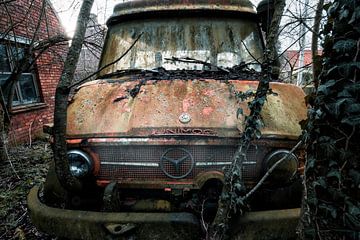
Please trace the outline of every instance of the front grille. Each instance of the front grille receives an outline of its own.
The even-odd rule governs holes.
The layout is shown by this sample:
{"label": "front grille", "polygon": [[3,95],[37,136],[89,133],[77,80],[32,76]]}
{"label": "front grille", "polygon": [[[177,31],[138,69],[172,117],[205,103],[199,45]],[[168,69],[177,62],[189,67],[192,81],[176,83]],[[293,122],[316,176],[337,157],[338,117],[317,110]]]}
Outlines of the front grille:
{"label": "front grille", "polygon": [[[175,146],[160,145],[160,146],[148,145],[120,146],[97,146],[92,149],[99,155],[101,164],[98,178],[101,180],[115,180],[119,181],[144,180],[171,180],[172,178],[166,175],[160,167],[160,160],[164,153],[170,149],[176,150],[171,152],[168,157],[175,159],[181,159],[185,151],[175,151],[181,148],[192,155],[195,163],[193,170],[183,179],[193,179],[198,174],[205,171],[222,170],[228,167],[236,150],[236,146],[215,146],[211,145]],[[247,159],[244,163],[243,174],[244,180],[249,181],[253,181],[258,179],[261,173],[261,163],[268,151],[267,147],[259,146],[251,146],[247,153]],[[187,173],[191,164],[190,160],[186,159],[180,165],[176,172],[175,165],[168,161],[164,161],[163,169],[171,175],[180,176]]]}

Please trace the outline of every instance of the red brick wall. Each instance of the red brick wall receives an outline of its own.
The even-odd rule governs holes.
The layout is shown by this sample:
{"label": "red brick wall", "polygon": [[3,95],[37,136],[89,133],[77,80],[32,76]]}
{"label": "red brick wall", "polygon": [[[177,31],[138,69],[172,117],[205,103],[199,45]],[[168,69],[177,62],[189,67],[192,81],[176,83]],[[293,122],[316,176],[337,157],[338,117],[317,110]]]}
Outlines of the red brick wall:
{"label": "red brick wall", "polygon": [[[21,106],[23,111],[15,110],[12,116],[10,139],[18,141],[29,141],[30,125],[32,136],[42,131],[43,124],[50,123],[53,119],[54,99],[56,86],[61,74],[63,66],[63,60],[68,49],[67,42],[64,45],[52,47],[40,56],[36,63],[39,92],[42,97],[43,106],[39,109],[31,109],[25,105]],[[18,36],[23,37],[28,39],[32,39],[34,35],[34,30],[39,22],[41,23],[38,34],[36,34],[36,40],[43,40],[55,35],[64,34],[64,30],[60,22],[50,4],[46,4],[46,10],[40,22],[40,13],[42,4],[42,0],[17,0],[6,5],[7,9],[0,3],[0,34],[8,31],[11,26],[15,24],[15,28],[9,32],[12,35],[16,34]]]}

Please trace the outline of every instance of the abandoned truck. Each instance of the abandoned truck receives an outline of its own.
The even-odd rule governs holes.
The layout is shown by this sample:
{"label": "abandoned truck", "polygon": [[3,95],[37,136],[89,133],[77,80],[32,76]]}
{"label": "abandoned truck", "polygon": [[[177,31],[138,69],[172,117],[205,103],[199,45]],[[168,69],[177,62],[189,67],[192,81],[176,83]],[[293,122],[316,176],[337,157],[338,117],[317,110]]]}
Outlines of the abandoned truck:
{"label": "abandoned truck", "polygon": [[[247,102],[236,97],[236,93],[256,90],[260,74],[264,43],[258,15],[249,0],[142,0],[118,4],[107,23],[108,31],[99,67],[100,71],[97,79],[78,86],[68,105],[67,140],[69,168],[73,176],[84,184],[81,190],[63,189],[52,165],[43,188],[33,187],[27,199],[33,223],[41,230],[56,236],[74,239],[127,239],[134,236],[138,239],[200,239],[206,225],[212,221],[216,212],[218,199],[222,188],[224,173],[231,163],[244,127],[244,116],[237,114],[237,108],[242,108],[245,115],[249,113]],[[304,163],[302,151],[298,150],[276,169],[268,180],[249,201],[251,211],[235,220],[231,228],[233,238],[250,239],[270,239],[291,238],[295,233],[301,197],[301,176]],[[253,142],[247,153],[243,169],[243,176],[247,189],[251,189],[270,167],[293,148],[301,131],[299,122],[307,117],[303,91],[295,85],[273,82],[270,87],[275,94],[270,94],[262,112],[263,127],[261,138]]]}

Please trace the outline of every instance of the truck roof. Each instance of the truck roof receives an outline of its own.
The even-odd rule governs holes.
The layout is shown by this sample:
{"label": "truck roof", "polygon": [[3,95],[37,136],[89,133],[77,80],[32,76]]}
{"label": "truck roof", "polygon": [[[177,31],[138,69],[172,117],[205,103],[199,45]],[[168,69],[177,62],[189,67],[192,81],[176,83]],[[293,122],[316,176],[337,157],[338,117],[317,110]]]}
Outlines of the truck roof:
{"label": "truck roof", "polygon": [[114,9],[114,13],[107,22],[108,26],[120,21],[150,17],[154,17],[169,16],[180,15],[188,13],[200,15],[205,14],[208,16],[215,13],[220,14],[226,14],[226,16],[233,15],[238,15],[242,13],[254,15],[256,12],[253,4],[248,0],[136,0],[117,4]]}

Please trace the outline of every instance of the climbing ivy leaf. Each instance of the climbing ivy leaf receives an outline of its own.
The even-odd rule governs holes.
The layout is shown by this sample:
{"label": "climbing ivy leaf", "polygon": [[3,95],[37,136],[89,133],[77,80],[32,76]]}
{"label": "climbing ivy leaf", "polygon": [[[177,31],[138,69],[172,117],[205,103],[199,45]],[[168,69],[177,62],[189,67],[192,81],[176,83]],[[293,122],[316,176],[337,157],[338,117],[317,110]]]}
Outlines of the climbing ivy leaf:
{"label": "climbing ivy leaf", "polygon": [[341,40],[335,43],[333,47],[333,51],[334,49],[337,53],[344,54],[351,53],[351,52],[356,50],[357,42],[355,40],[349,39],[345,39],[347,40]]}
{"label": "climbing ivy leaf", "polygon": [[243,115],[243,109],[242,108],[238,108],[237,111],[237,117],[238,119],[240,115]]}

